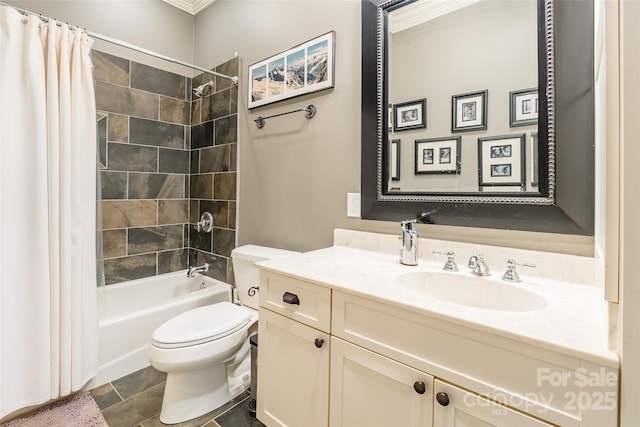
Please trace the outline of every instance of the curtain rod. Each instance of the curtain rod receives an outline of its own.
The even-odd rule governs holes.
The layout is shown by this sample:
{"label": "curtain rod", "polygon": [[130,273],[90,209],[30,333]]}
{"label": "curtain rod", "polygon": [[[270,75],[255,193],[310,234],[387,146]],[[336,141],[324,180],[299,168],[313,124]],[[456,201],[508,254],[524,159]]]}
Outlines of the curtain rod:
{"label": "curtain rod", "polygon": [[[231,80],[234,84],[238,84],[238,76],[230,76],[223,74],[195,65],[179,60],[142,48],[120,40],[83,29],[89,37],[100,40],[142,53],[162,60],[177,64],[182,66],[200,71],[204,73]],[[42,21],[56,20],[34,12],[29,11],[0,1],[0,5],[12,8],[24,15],[31,15],[39,17]]]}

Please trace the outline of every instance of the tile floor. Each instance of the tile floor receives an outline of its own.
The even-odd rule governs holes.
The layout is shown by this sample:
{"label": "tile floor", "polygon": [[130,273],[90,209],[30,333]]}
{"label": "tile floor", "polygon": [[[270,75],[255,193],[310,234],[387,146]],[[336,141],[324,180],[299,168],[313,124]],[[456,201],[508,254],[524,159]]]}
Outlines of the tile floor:
{"label": "tile floor", "polygon": [[[158,371],[151,367],[148,367],[90,391],[96,401],[110,427],[153,427],[166,426],[159,420],[159,416],[164,390],[166,374]],[[250,392],[245,392],[232,401],[220,408],[191,421],[173,425],[183,427],[265,427],[262,423],[250,415],[247,406],[250,400]]]}

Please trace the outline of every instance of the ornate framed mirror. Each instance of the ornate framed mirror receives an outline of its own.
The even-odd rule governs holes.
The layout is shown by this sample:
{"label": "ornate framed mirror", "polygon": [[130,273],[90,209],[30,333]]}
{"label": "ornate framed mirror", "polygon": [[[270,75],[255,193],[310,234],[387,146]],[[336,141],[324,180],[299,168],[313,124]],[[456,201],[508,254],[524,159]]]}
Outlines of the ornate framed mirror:
{"label": "ornate framed mirror", "polygon": [[592,1],[550,0],[501,1],[497,0],[362,0],[362,215],[363,219],[402,220],[430,211],[430,221],[439,224],[593,235],[594,170],[593,9]]}

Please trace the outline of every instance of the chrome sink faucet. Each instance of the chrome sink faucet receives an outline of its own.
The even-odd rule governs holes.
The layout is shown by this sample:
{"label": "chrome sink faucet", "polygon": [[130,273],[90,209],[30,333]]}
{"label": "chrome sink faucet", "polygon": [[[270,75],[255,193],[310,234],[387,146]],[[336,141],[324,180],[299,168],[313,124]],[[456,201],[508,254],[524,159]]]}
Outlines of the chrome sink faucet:
{"label": "chrome sink faucet", "polygon": [[484,259],[484,254],[478,254],[480,255],[470,257],[468,265],[472,274],[479,276],[486,276],[490,275],[490,269]]}
{"label": "chrome sink faucet", "polygon": [[199,266],[189,267],[187,274],[187,277],[190,278],[194,277],[196,273],[200,272],[204,272],[208,271],[209,267],[209,263],[204,263],[203,265]]}
{"label": "chrome sink faucet", "polygon": [[400,264],[414,266],[418,264],[418,231],[415,227],[416,219],[401,221],[402,236],[400,238],[402,241],[402,245],[400,251]]}

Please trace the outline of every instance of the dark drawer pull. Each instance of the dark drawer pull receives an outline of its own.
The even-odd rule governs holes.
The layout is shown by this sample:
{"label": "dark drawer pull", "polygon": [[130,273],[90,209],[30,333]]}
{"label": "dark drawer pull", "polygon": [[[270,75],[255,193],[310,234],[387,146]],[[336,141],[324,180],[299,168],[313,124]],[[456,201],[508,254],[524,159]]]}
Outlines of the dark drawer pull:
{"label": "dark drawer pull", "polygon": [[421,381],[416,381],[413,386],[415,391],[419,394],[424,394],[426,391],[426,387],[425,383]]}
{"label": "dark drawer pull", "polygon": [[300,305],[300,302],[298,296],[294,294],[287,292],[285,292],[283,296],[283,302],[288,304],[295,305]]}
{"label": "dark drawer pull", "polygon": [[324,340],[319,338],[316,338],[315,341],[315,345],[317,348],[321,348],[323,346],[324,342]]}
{"label": "dark drawer pull", "polygon": [[448,395],[444,392],[438,392],[436,395],[436,399],[440,405],[444,406],[448,406],[450,402]]}

